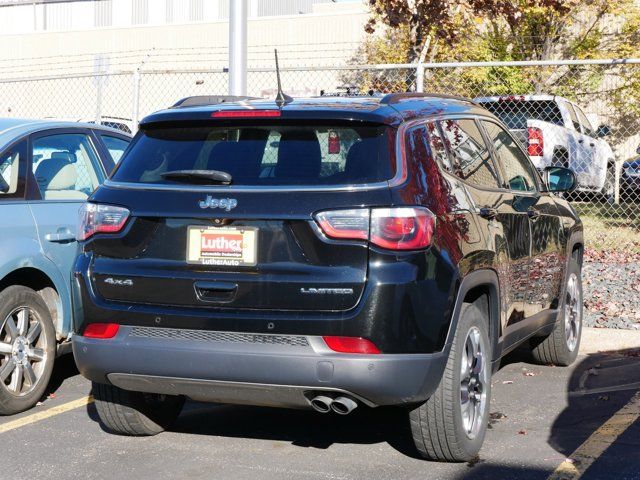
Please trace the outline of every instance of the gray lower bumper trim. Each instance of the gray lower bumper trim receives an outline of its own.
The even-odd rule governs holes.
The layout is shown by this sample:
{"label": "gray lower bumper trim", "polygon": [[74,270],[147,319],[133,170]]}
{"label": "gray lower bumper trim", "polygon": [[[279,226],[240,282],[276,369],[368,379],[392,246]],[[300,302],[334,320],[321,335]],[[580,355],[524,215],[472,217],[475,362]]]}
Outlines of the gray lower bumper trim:
{"label": "gray lower bumper trim", "polygon": [[276,343],[253,343],[221,341],[197,341],[173,338],[151,338],[132,335],[132,327],[122,326],[114,339],[93,339],[74,335],[73,347],[76,363],[82,375],[97,383],[113,383],[128,390],[185,395],[196,399],[220,402],[299,407],[307,406],[304,392],[313,391],[346,393],[372,406],[411,404],[426,400],[438,386],[447,360],[448,350],[431,354],[400,354],[356,355],[342,354],[330,351],[323,342],[309,336],[307,346]]}
{"label": "gray lower bumper trim", "polygon": [[196,401],[275,407],[298,408],[311,408],[309,400],[317,393],[321,392],[331,395],[348,395],[360,401],[371,408],[377,406],[353,393],[341,389],[250,383],[195,379],[116,373],[111,373],[107,377],[112,384],[126,390],[173,395],[184,395]]}

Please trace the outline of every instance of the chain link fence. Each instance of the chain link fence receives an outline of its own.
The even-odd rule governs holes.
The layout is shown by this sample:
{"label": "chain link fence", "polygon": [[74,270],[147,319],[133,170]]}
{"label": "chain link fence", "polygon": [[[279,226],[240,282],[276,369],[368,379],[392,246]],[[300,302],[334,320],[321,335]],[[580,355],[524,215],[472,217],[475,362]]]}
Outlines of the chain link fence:
{"label": "chain link fence", "polygon": [[[360,65],[325,67],[286,67],[281,69],[283,88],[292,96],[313,96],[347,87],[362,92],[422,91],[463,96],[475,99],[503,120],[528,152],[538,169],[554,164],[569,167],[576,173],[579,188],[570,194],[570,199],[584,220],[588,246],[598,249],[610,249],[636,253],[640,252],[638,208],[640,201],[640,161],[636,152],[640,141],[640,60],[603,61],[517,62],[380,65]],[[128,131],[135,131],[138,120],[151,112],[168,107],[185,96],[225,94],[228,90],[228,73],[225,69],[205,70],[147,70],[143,68],[134,71],[0,80],[0,107],[4,116],[34,118],[58,118],[76,121],[96,121]],[[271,68],[249,68],[247,78],[247,95],[272,98],[276,95],[276,72]]]}

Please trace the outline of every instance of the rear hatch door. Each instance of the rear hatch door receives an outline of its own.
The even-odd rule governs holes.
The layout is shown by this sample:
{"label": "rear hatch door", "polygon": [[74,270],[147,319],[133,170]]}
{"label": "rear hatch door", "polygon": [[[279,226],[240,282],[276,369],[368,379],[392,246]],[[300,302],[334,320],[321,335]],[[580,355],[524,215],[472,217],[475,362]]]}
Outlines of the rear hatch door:
{"label": "rear hatch door", "polygon": [[[357,208],[389,204],[391,196],[385,182],[394,175],[395,169],[389,147],[390,128],[378,125],[341,123],[335,124],[308,122],[303,125],[267,124],[164,126],[151,127],[139,134],[111,180],[94,194],[92,202],[121,206],[130,210],[130,217],[123,231],[117,234],[97,235],[84,247],[93,251],[92,277],[95,292],[104,299],[115,302],[190,307],[256,310],[290,310],[345,311],[356,306],[367,283],[368,249],[365,242],[337,243],[325,238],[313,220],[314,213],[325,210]],[[233,177],[230,185],[210,184],[200,178],[175,180],[166,176],[167,171],[224,171]]]}

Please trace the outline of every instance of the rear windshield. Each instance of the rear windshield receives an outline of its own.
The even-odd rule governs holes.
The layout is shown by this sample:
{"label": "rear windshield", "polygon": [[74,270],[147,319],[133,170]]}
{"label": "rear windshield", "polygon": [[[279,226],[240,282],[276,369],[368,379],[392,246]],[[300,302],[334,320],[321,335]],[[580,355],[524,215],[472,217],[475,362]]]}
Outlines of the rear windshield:
{"label": "rear windshield", "polygon": [[562,126],[563,122],[561,113],[555,101],[547,100],[533,100],[529,101],[521,100],[502,100],[491,102],[483,102],[481,105],[495,115],[512,130],[527,129],[527,120],[539,120]]}
{"label": "rear windshield", "polygon": [[113,176],[113,180],[123,182],[175,184],[175,180],[163,179],[161,174],[168,171],[189,170],[214,170],[228,172],[232,177],[232,185],[336,185],[385,181],[393,177],[394,173],[389,152],[389,127],[377,126],[308,126],[276,125],[230,126],[191,126],[151,127],[140,132],[123,158]]}

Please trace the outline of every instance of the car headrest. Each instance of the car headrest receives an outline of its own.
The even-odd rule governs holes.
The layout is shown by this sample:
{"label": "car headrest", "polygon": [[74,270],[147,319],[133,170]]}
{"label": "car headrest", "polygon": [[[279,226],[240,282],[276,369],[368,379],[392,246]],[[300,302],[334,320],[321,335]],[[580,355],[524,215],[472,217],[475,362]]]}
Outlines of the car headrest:
{"label": "car headrest", "polygon": [[61,151],[56,151],[52,153],[50,158],[55,159],[61,159],[66,160],[70,163],[76,163],[77,159],[75,154],[69,152]]}
{"label": "car headrest", "polygon": [[303,130],[284,132],[279,140],[278,159],[275,169],[275,177],[280,178],[318,178],[320,174],[322,160],[320,147],[317,137],[313,131]]}
{"label": "car headrest", "polygon": [[209,155],[207,166],[208,170],[218,170],[226,172],[235,178],[245,177],[252,178],[258,178],[260,171],[260,165],[261,155],[264,150],[264,142],[246,140],[237,142],[233,141],[222,141],[216,144],[212,149]]}
{"label": "car headrest", "polygon": [[42,191],[51,190],[70,190],[74,189],[77,179],[77,172],[73,165],[66,160],[57,158],[43,160],[38,166],[35,173],[36,179]]}
{"label": "car headrest", "polygon": [[378,162],[376,161],[378,154],[378,143],[373,139],[359,140],[351,146],[347,154],[345,165],[345,172],[350,179],[357,179],[369,176],[371,172],[371,168],[376,166]]}

